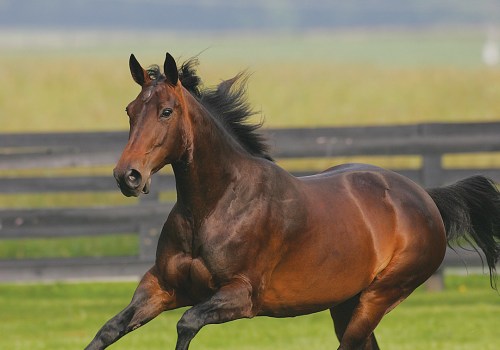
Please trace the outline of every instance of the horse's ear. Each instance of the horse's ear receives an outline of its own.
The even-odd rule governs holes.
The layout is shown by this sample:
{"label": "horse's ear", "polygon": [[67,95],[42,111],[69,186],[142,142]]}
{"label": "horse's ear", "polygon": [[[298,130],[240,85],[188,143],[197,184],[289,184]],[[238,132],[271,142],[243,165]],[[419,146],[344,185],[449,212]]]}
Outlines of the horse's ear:
{"label": "horse's ear", "polygon": [[143,86],[144,85],[146,81],[150,79],[148,74],[146,70],[143,69],[133,54],[131,54],[129,61],[129,65],[131,73],[131,74],[135,82],[141,86]]}
{"label": "horse's ear", "polygon": [[173,57],[167,52],[164,64],[164,73],[166,77],[168,83],[175,86],[177,84],[179,77],[179,75],[176,63]]}

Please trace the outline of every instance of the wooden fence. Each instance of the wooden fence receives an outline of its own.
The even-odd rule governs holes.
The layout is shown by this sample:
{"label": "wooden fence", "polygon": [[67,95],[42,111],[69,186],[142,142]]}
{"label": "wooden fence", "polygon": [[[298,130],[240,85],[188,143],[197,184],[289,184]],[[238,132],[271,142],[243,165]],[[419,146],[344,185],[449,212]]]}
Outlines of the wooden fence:
{"label": "wooden fence", "polygon": [[[52,238],[128,233],[132,232],[139,235],[139,252],[137,256],[21,259],[0,259],[0,281],[51,280],[139,277],[151,266],[160,229],[173,203],[159,200],[159,193],[176,189],[173,175],[157,175],[153,179],[152,192],[136,204],[128,206],[101,206],[58,208],[30,208],[18,209],[5,206],[0,211],[0,242],[11,239]],[[396,126],[291,129],[269,129],[264,131],[270,140],[273,156],[278,160],[292,158],[297,159],[312,158],[366,156],[421,156],[421,167],[409,169],[393,169],[427,187],[440,186],[474,174],[485,174],[500,183],[500,168],[476,169],[450,169],[442,166],[443,155],[463,153],[488,153],[500,151],[500,122],[493,123],[441,124],[427,124]],[[94,133],[6,134],[0,134],[0,195],[28,193],[49,193],[114,192],[119,191],[111,174],[104,176],[75,175],[67,176],[31,176],[27,177],[9,176],[15,170],[31,169],[28,174],[36,174],[50,168],[93,167],[102,165],[109,166],[116,162],[127,140],[127,132],[98,132]],[[449,251],[442,266],[481,266],[481,260],[475,253],[461,250],[458,254]],[[311,174],[311,169],[303,169],[295,175]]]}

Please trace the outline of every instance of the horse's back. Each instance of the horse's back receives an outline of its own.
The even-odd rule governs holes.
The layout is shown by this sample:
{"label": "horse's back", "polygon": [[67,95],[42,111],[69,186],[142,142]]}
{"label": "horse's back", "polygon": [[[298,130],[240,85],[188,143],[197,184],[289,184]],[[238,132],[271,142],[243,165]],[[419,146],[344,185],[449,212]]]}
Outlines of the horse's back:
{"label": "horse's back", "polygon": [[299,177],[300,180],[304,181],[308,181],[323,178],[329,177],[336,176],[343,173],[362,172],[369,172],[386,173],[392,171],[373,165],[369,164],[357,163],[347,163],[334,166],[316,174],[307,176]]}

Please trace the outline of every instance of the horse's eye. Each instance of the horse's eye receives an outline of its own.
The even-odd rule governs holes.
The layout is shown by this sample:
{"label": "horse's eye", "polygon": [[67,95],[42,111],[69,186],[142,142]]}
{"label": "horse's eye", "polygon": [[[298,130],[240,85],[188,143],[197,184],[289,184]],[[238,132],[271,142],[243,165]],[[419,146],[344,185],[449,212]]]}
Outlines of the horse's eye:
{"label": "horse's eye", "polygon": [[172,114],[173,110],[170,108],[166,108],[162,110],[161,115],[162,118],[167,118]]}

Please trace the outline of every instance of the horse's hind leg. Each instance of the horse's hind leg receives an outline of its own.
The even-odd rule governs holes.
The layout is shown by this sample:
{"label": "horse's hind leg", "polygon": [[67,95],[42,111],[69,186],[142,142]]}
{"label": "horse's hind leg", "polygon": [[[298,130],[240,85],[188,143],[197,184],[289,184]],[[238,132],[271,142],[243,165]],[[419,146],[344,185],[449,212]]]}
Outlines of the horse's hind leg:
{"label": "horse's hind leg", "polygon": [[402,290],[397,286],[389,286],[374,282],[364,291],[360,295],[358,304],[354,310],[341,340],[339,350],[367,350],[378,349],[378,345],[374,344],[373,331],[384,315],[400,303],[412,291],[406,291]]}
{"label": "horse's hind leg", "polygon": [[114,317],[107,322],[98,332],[93,340],[85,349],[88,350],[100,350],[104,349],[128,333],[140,327],[164,311],[181,306],[178,301],[173,290],[169,291],[162,288],[157,277],[155,268],[152,269],[146,273],[139,284],[129,305]]}
{"label": "horse's hind leg", "polygon": [[[342,339],[355,309],[359,303],[359,294],[330,309],[330,313],[334,323],[335,331],[337,337],[340,343]],[[369,339],[365,345],[365,349],[370,350],[379,350],[379,348],[373,332],[372,332]]]}
{"label": "horse's hind leg", "polygon": [[[359,294],[359,303],[355,306],[342,338],[339,349],[344,350],[359,350],[376,349],[379,347],[373,344],[374,340],[372,336],[374,329],[379,323],[383,316],[393,309],[409,295],[416,288],[428,279],[437,268],[440,262],[439,257],[429,256],[426,257],[424,252],[404,252],[395,255],[391,262],[374,280],[368,287]],[[431,252],[430,248],[426,252]]]}

